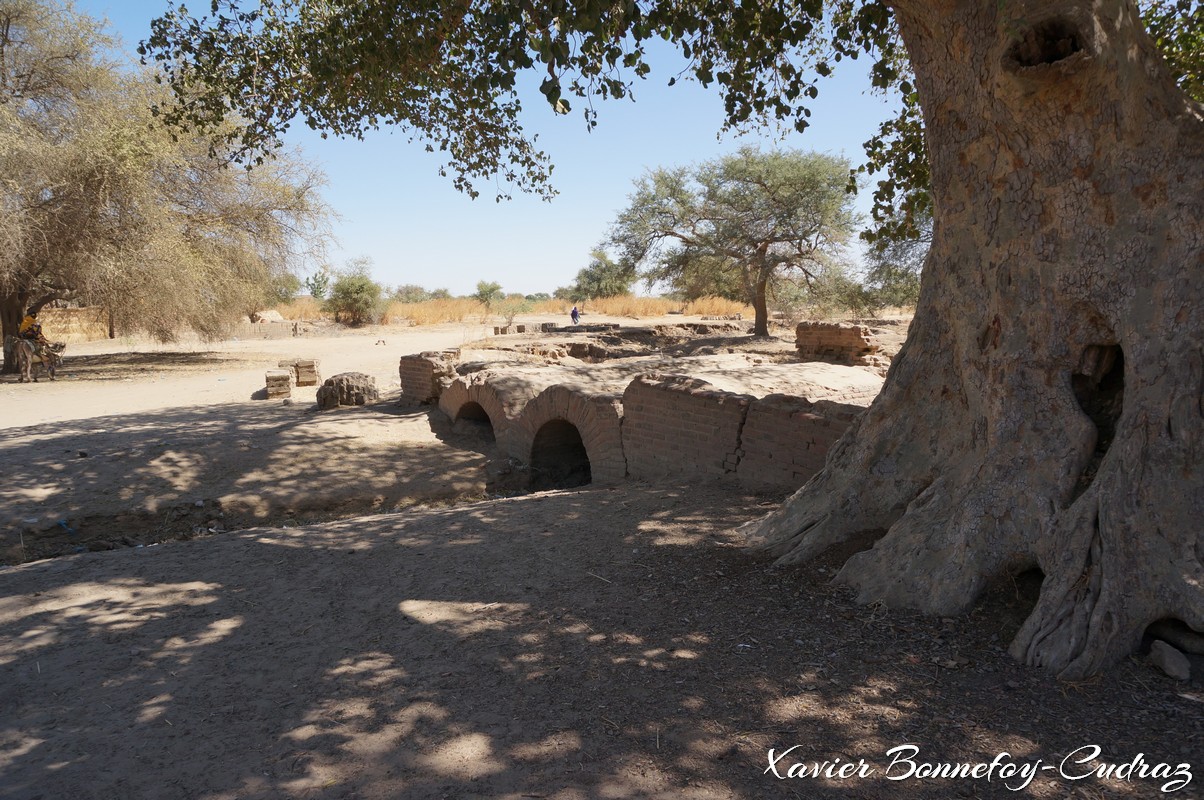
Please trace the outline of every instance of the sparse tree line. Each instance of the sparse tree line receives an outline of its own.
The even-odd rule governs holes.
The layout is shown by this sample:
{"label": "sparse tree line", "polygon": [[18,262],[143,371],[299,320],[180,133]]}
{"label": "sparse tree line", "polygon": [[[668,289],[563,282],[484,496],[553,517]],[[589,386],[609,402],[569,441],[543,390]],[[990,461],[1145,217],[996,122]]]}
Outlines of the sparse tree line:
{"label": "sparse tree line", "polygon": [[[931,222],[921,226],[921,237],[900,241],[880,239],[870,248],[865,273],[860,279],[851,246],[860,221],[852,210],[853,196],[847,190],[848,162],[833,157],[795,151],[771,151],[743,148],[734,154],[691,167],[655,169],[637,181],[628,207],[617,215],[605,240],[591,252],[589,263],[578,272],[572,284],[556,289],[551,298],[575,304],[630,294],[638,281],[661,291],[663,296],[684,303],[706,297],[718,297],[754,307],[754,333],[766,335],[771,310],[789,318],[871,312],[886,306],[911,306],[918,298],[919,278],[931,230]],[[387,301],[414,303],[451,298],[450,292],[406,284],[390,291],[370,279],[368,262],[360,260],[337,273],[325,268],[306,279],[305,286],[337,320],[355,324],[378,320]],[[496,313],[510,321],[549,295],[506,294],[499,283],[482,280],[467,298],[479,303],[485,315]]]}
{"label": "sparse tree line", "polygon": [[[111,335],[144,333],[167,341],[186,329],[212,339],[230,324],[265,307],[284,304],[306,291],[340,322],[361,324],[378,320],[387,302],[414,303],[452,299],[450,290],[406,285],[391,290],[372,279],[369,261],[354,260],[341,270],[324,266],[299,279],[305,261],[320,260],[328,239],[328,212],[320,197],[322,173],[293,154],[279,150],[248,171],[233,163],[240,152],[233,137],[243,126],[236,118],[198,134],[159,124],[167,96],[151,68],[122,66],[113,54],[114,43],[93,18],[50,0],[0,0],[0,267],[0,318],[5,336],[15,333],[25,312],[53,305],[96,305],[107,310]],[[748,151],[694,168],[659,169],[639,181],[631,205],[571,285],[553,292],[522,295],[483,292],[484,284],[471,297],[508,320],[551,297],[575,303],[627,294],[639,279],[677,301],[715,295],[755,306],[760,317],[766,301],[788,314],[800,309],[866,309],[881,298],[853,279],[838,252],[854,230],[838,175],[847,165],[811,155]],[[781,227],[803,199],[798,191],[770,202],[770,184],[756,185],[758,168],[780,188],[798,176],[783,169],[802,162],[827,168],[824,200],[832,217],[818,218],[791,243],[788,229],[775,239],[752,242],[751,228],[733,215],[729,226],[689,238],[649,227],[640,219],[654,204],[690,200],[678,211],[703,215],[726,203],[731,214],[778,214],[762,223]],[[915,296],[896,289],[891,302],[908,303]],[[889,277],[915,277],[891,264]],[[678,232],[693,223],[683,216]]]}

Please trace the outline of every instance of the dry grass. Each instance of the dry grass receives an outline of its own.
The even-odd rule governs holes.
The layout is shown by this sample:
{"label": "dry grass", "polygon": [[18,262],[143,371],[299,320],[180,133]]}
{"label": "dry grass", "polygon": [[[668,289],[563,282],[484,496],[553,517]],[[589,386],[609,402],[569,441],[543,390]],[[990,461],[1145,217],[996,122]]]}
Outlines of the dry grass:
{"label": "dry grass", "polygon": [[740,314],[751,317],[753,313],[752,308],[744,304],[717,297],[705,297],[686,303],[665,298],[624,295],[615,297],[594,299],[586,302],[583,307],[585,312],[591,314],[636,318],[662,316],[672,312],[680,312],[688,315],[721,316]]}
{"label": "dry grass", "polygon": [[480,317],[483,313],[483,306],[474,300],[459,298],[431,300],[418,303],[389,302],[381,318],[381,324],[401,324],[407,320],[413,325],[423,325],[456,322],[462,322],[467,318],[475,316]]}
{"label": "dry grass", "polygon": [[311,297],[306,296],[295,299],[289,303],[280,305],[275,308],[287,321],[312,321],[330,318],[328,314],[322,311],[321,302]]}
{"label": "dry grass", "polygon": [[[725,316],[741,314],[750,319],[754,316],[751,306],[717,297],[705,297],[686,303],[663,298],[623,295],[614,297],[589,300],[578,305],[585,314],[633,318],[658,317],[673,312],[703,316]],[[484,316],[484,309],[477,301],[465,298],[451,298],[414,303],[390,302],[385,306],[379,322],[384,325],[457,323]],[[321,302],[308,297],[301,297],[290,303],[281,305],[276,308],[287,321],[330,319],[330,315],[322,311]],[[573,302],[552,299],[533,303],[524,313],[535,314],[567,315]]]}
{"label": "dry grass", "polygon": [[684,313],[689,315],[712,316],[731,316],[740,314],[751,320],[755,315],[754,309],[749,305],[724,298],[711,296],[697,299],[686,304]]}

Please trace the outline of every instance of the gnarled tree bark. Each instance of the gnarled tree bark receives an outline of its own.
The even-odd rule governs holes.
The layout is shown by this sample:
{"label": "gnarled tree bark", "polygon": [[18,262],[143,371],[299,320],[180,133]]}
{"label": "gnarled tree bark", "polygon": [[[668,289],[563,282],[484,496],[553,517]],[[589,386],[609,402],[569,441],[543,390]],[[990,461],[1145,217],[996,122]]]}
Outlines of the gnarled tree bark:
{"label": "gnarled tree bark", "polygon": [[748,528],[782,562],[798,562],[867,529],[885,530],[872,549],[853,555],[838,574],[862,599],[942,614],[964,612],[993,576],[1036,566],[1045,574],[1038,603],[1010,646],[1013,656],[1071,678],[1091,674],[1134,650],[1149,623],[1172,616],[1204,632],[1204,353],[1204,114],[1174,86],[1131,4],[1123,0],[1028,2],[985,0],[899,0],[892,4],[914,66],[925,115],[935,206],[934,238],[909,339],[892,366],[880,397],[831,453],[826,467],[777,511]]}

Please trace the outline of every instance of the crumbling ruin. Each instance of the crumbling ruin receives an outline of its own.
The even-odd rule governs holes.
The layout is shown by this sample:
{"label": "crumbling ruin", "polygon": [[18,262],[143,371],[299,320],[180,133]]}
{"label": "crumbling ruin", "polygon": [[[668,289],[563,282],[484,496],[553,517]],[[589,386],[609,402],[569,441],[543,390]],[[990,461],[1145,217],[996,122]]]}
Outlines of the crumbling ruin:
{"label": "crumbling ruin", "polygon": [[[689,478],[730,479],[755,490],[794,491],[822,467],[827,451],[876,396],[882,382],[877,363],[862,366],[799,362],[787,353],[776,359],[723,346],[723,338],[701,338],[712,332],[630,330],[625,338],[609,329],[601,337],[583,337],[579,331],[563,331],[566,340],[510,336],[508,341],[490,340],[489,346],[403,356],[399,365],[403,399],[437,406],[453,423],[494,440],[501,456],[524,467],[528,489],[559,488],[632,479]],[[671,353],[662,342],[688,338],[691,344]]]}
{"label": "crumbling ruin", "polygon": [[330,409],[343,406],[367,405],[379,401],[379,392],[377,388],[375,378],[364,373],[356,372],[347,372],[330,377],[317,389],[316,400],[319,409]]}

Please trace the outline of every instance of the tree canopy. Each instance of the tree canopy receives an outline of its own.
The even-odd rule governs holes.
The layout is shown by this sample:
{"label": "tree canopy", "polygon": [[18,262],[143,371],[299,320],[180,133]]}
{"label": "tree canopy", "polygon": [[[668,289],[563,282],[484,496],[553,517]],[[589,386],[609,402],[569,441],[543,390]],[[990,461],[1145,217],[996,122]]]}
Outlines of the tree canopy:
{"label": "tree canopy", "polygon": [[92,19],[69,8],[37,0],[0,0],[0,204],[0,309],[5,333],[13,333],[23,311],[63,299],[105,305],[117,330],[142,331],[167,339],[185,327],[209,334],[268,299],[297,257],[322,242],[325,210],[318,195],[322,175],[289,154],[252,174],[212,157],[207,139],[178,135],[151,124],[150,106],[165,96],[145,72],[126,73],[104,58],[110,43]]}
{"label": "tree canopy", "polygon": [[601,248],[591,251],[589,264],[578,272],[573,283],[569,286],[557,288],[554,295],[557,299],[569,301],[582,301],[597,298],[610,297],[627,294],[636,279],[635,270],[616,262]]}
{"label": "tree canopy", "polygon": [[707,293],[720,294],[730,287],[738,287],[740,298],[755,308],[755,335],[768,335],[768,286],[775,275],[794,269],[809,283],[842,257],[856,226],[851,197],[845,192],[848,162],[827,155],[789,151],[763,152],[747,146],[733,154],[691,167],[655,169],[637,181],[627,209],[619,213],[607,242],[620,253],[620,264],[633,271],[638,267],[648,282],[686,280]]}
{"label": "tree canopy", "polygon": [[499,283],[481,280],[477,282],[475,291],[470,297],[485,307],[486,313],[489,313],[494,305],[504,299],[505,295]]}

